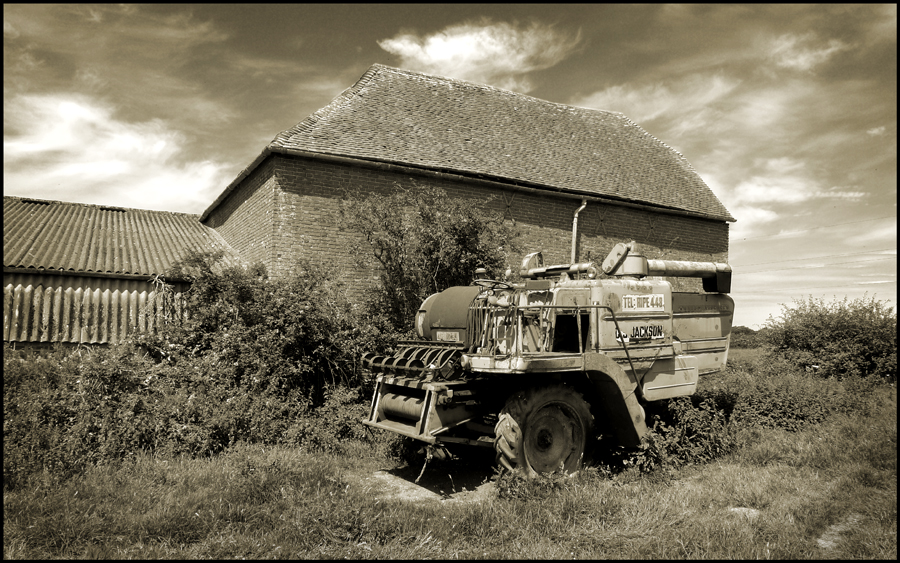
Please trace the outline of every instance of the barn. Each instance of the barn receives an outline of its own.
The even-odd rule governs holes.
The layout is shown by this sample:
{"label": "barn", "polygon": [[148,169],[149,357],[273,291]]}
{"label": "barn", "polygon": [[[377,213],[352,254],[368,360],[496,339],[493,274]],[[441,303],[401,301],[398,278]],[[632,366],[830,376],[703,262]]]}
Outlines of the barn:
{"label": "barn", "polygon": [[190,251],[223,251],[225,264],[241,264],[240,260],[216,232],[200,223],[197,215],[30,199],[4,196],[3,214],[4,224],[4,342],[36,344],[44,343],[95,344],[116,343],[137,331],[153,330],[180,317],[181,293],[188,287],[184,280],[167,280],[173,298],[167,302],[161,298],[159,284],[152,282]]}
{"label": "barn", "polygon": [[[361,243],[331,219],[347,189],[385,193],[397,186],[438,185],[452,196],[480,199],[523,228],[526,249],[543,251],[547,263],[572,262],[573,219],[578,211],[575,251],[578,259],[602,256],[617,242],[637,240],[648,257],[726,262],[730,213],[684,158],[620,113],[567,106],[484,85],[378,65],[370,67],[356,83],[323,108],[277,136],[246,169],[242,171],[200,217],[202,223],[214,229],[247,260],[263,262],[271,273],[288,274],[301,256],[324,256],[349,264],[348,245]],[[360,285],[371,278],[371,272],[356,272]]]}
{"label": "barn", "polygon": [[[160,273],[185,245],[228,249],[244,263],[263,263],[272,277],[291,275],[301,258],[322,258],[344,265],[354,290],[362,292],[378,273],[354,268],[348,248],[363,243],[359,235],[343,229],[335,217],[341,201],[349,191],[386,194],[398,186],[428,185],[443,188],[450,196],[474,199],[519,226],[527,252],[541,250],[549,265],[601,258],[618,242],[637,241],[648,258],[727,262],[730,213],[681,154],[657,139],[620,113],[568,106],[493,87],[375,64],[350,88],[293,127],[278,134],[199,216],[97,207],[98,218],[133,217],[119,265],[99,264],[100,255],[89,249],[78,261],[63,259],[67,251],[82,255],[91,238],[50,239],[41,234],[80,205],[17,200],[13,231],[7,230],[7,199],[4,208],[4,286],[39,288],[34,279],[16,278],[12,275],[39,275],[45,283],[58,270],[81,284],[51,286],[95,295],[97,289],[79,278],[103,279],[108,291],[114,275],[122,284]],[[21,318],[26,298],[14,296],[5,303],[5,318]],[[16,339],[30,339],[39,331],[32,323],[28,330],[16,329]],[[678,279],[676,288],[699,290],[699,280]],[[78,339],[104,341],[85,329],[82,319]],[[56,214],[26,215],[48,209],[67,209]],[[86,233],[104,223],[79,223]],[[153,262],[133,262],[137,255],[155,257]],[[31,256],[49,251],[54,260]],[[101,238],[120,233],[107,227]],[[4,339],[14,332],[4,325]],[[146,226],[153,216],[156,231]]]}

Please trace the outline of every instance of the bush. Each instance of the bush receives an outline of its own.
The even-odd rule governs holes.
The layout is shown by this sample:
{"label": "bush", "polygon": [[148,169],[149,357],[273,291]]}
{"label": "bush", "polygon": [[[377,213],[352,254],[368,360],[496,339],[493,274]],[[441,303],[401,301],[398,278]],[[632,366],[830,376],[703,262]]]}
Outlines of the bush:
{"label": "bush", "polygon": [[137,335],[132,342],[110,347],[82,347],[70,354],[59,348],[47,358],[20,362],[6,347],[4,358],[4,485],[14,488],[40,472],[62,480],[89,465],[118,462],[144,451],[170,455],[209,456],[240,442],[297,445],[318,451],[338,451],[348,439],[374,443],[384,438],[364,433],[359,423],[366,413],[373,382],[360,370],[359,360],[363,351],[385,352],[397,338],[383,319],[345,298],[342,285],[334,280],[325,265],[305,264],[300,274],[289,280],[268,281],[263,270],[221,267],[215,254],[194,254],[178,266],[180,275],[194,281],[187,297],[189,318],[157,335]]}
{"label": "bush", "polygon": [[728,452],[737,444],[723,411],[717,408],[713,400],[694,397],[683,397],[667,401],[653,413],[648,416],[648,424],[651,428],[638,449],[630,450],[620,448],[612,453],[610,466],[622,468],[635,467],[639,472],[648,473],[660,469],[707,462]]}
{"label": "bush", "polygon": [[404,331],[412,329],[415,315],[424,299],[449,287],[471,284],[476,268],[484,267],[489,278],[500,279],[510,264],[510,257],[519,254],[516,231],[504,222],[501,214],[482,210],[484,203],[469,199],[451,198],[441,188],[415,185],[407,190],[399,186],[389,195],[350,193],[342,204],[339,223],[345,228],[356,231],[364,236],[370,246],[355,248],[361,267],[377,265],[381,271],[381,301],[395,327]]}
{"label": "bush", "polygon": [[215,385],[285,396],[293,390],[300,390],[314,407],[324,402],[326,386],[366,386],[359,362],[362,353],[385,351],[395,343],[397,336],[383,316],[374,312],[370,304],[353,302],[348,298],[344,283],[336,279],[328,264],[305,261],[298,265],[299,273],[288,279],[269,280],[262,266],[248,269],[219,266],[217,254],[193,254],[174,267],[170,274],[189,279],[192,284],[185,301],[190,315],[188,322],[166,334],[140,337],[138,342],[156,358],[171,363],[202,364],[206,373],[214,375]]}
{"label": "bush", "polygon": [[760,347],[761,341],[759,333],[747,327],[741,326],[736,326],[732,328],[730,340],[730,347],[734,349],[737,348],[743,348],[750,349]]}
{"label": "bush", "polygon": [[779,429],[794,432],[825,421],[835,415],[868,416],[877,409],[878,399],[887,387],[883,378],[824,379],[815,373],[802,369],[772,352],[762,350],[749,354],[743,354],[720,373],[702,376],[696,393],[691,396],[647,405],[647,422],[651,429],[638,449],[615,449],[598,460],[605,469],[615,472],[631,468],[642,474],[689,464],[708,462],[742,445],[743,441],[753,436],[753,429]]}
{"label": "bush", "polygon": [[859,299],[828,302],[811,297],[807,300],[795,300],[794,308],[783,305],[783,313],[778,319],[768,318],[765,339],[772,347],[776,355],[804,369],[825,377],[833,377],[839,379],[872,376],[896,382],[897,320],[894,310],[883,302],[865,296]]}

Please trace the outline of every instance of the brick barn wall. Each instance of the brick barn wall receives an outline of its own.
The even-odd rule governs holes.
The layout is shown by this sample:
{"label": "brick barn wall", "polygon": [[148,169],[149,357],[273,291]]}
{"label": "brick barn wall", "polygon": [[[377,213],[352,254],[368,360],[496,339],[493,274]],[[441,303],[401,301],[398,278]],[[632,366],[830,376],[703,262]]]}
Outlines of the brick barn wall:
{"label": "brick barn wall", "polygon": [[275,198],[277,181],[274,171],[275,159],[269,155],[248,177],[244,179],[218,207],[210,213],[204,223],[219,232],[229,245],[235,250],[249,263],[261,262],[270,268],[273,244],[275,209],[273,202]]}
{"label": "brick barn wall", "polygon": [[[300,257],[332,260],[352,282],[353,291],[359,291],[377,279],[377,271],[356,268],[348,248],[367,244],[360,235],[343,230],[335,219],[339,203],[346,189],[387,194],[397,185],[408,187],[414,183],[438,186],[454,197],[483,199],[485,208],[500,211],[505,220],[515,224],[520,233],[523,253],[541,250],[547,265],[570,262],[573,212],[581,205],[579,200],[519,190],[509,190],[426,175],[347,165],[284,155],[272,155],[211,215],[207,223],[214,227],[218,216],[228,216],[218,229],[233,247],[243,254],[245,249],[258,250],[265,230],[261,228],[263,217],[263,202],[274,187],[269,214],[264,219],[271,228],[271,237],[262,239],[269,250],[265,263],[273,275],[289,275]],[[648,258],[727,262],[728,223],[693,218],[589,201],[587,207],[579,213],[577,260],[603,259],[615,243],[636,240]],[[700,280],[672,278],[676,290],[694,291],[700,288]],[[511,256],[509,267],[518,270],[522,255]],[[230,213],[219,213],[226,206]],[[246,210],[248,217],[240,217]]]}

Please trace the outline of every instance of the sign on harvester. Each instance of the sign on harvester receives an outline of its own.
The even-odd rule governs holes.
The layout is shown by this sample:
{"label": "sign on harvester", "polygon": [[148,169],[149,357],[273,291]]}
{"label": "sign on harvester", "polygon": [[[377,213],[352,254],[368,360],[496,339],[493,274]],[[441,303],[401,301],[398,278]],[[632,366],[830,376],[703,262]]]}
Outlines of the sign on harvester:
{"label": "sign on harvester", "polygon": [[460,333],[455,331],[454,332],[444,331],[437,331],[436,336],[436,341],[441,341],[460,342]]}
{"label": "sign on harvester", "polygon": [[644,312],[659,311],[665,311],[665,299],[663,294],[644,294],[642,295],[623,295],[621,299],[621,309],[624,311]]}
{"label": "sign on harvester", "polygon": [[615,329],[615,336],[616,340],[627,342],[634,341],[643,340],[662,339],[666,337],[662,326],[656,325],[647,325],[643,326],[633,326],[629,335],[627,328],[624,334],[617,329]]}

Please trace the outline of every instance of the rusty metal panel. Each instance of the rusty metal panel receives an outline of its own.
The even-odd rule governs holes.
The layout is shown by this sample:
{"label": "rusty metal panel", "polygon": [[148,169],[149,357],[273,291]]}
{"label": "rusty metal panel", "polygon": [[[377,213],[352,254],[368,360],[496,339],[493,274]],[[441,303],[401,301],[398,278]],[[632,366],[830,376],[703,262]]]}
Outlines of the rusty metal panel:
{"label": "rusty metal panel", "polygon": [[175,284],[172,303],[170,307],[159,297],[152,284],[138,280],[123,280],[68,276],[13,274],[4,277],[4,312],[3,341],[11,342],[117,343],[136,333],[153,333],[182,320],[184,292],[187,288],[187,284]]}

